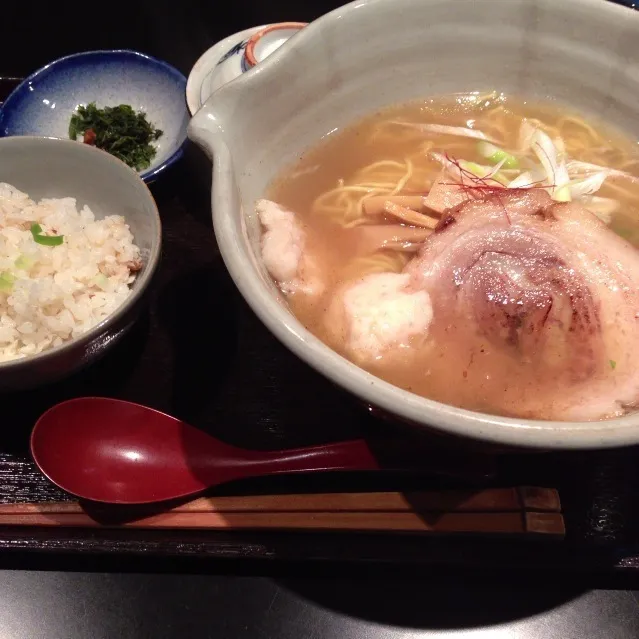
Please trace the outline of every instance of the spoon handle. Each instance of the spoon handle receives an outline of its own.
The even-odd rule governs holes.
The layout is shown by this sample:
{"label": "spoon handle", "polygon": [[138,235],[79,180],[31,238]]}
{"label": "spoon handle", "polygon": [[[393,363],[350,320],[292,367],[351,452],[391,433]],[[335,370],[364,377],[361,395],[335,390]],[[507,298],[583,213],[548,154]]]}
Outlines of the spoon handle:
{"label": "spoon handle", "polygon": [[273,451],[256,451],[242,450],[240,464],[243,475],[262,475],[304,472],[333,471],[405,471],[427,473],[436,476],[475,482],[484,481],[494,476],[496,471],[495,459],[486,455],[451,454],[440,451],[426,451],[417,446],[397,449],[392,442],[378,443],[372,449],[367,441],[360,439],[310,447]]}
{"label": "spoon handle", "polygon": [[248,451],[248,462],[256,474],[275,474],[296,472],[349,470],[358,471],[379,470],[380,466],[375,457],[364,440],[353,440],[310,447],[266,452]]}

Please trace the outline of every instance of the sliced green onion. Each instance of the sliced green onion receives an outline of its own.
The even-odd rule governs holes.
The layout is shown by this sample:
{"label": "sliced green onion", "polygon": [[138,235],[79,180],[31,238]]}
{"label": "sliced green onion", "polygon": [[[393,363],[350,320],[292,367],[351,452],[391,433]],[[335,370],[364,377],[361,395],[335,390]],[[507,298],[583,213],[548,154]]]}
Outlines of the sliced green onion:
{"label": "sliced green onion", "polygon": [[443,125],[431,123],[417,123],[401,121],[392,121],[393,124],[403,126],[411,127],[424,132],[439,134],[458,136],[475,139],[484,140],[491,140],[491,138],[479,130],[463,127]]}
{"label": "sliced green onion", "polygon": [[593,172],[598,172],[602,171],[607,173],[611,177],[615,177],[624,178],[636,183],[639,183],[639,177],[633,175],[624,171],[613,169],[603,166],[579,161],[571,160],[566,165],[568,171],[571,175],[576,173],[589,175]]}
{"label": "sliced green onion", "polygon": [[616,367],[616,361],[612,360],[609,360],[610,367],[614,370]]}
{"label": "sliced green onion", "polygon": [[16,259],[14,264],[18,269],[23,270],[29,270],[33,265],[35,261],[26,256],[22,255]]}
{"label": "sliced green onion", "polygon": [[63,244],[64,236],[48,236],[42,234],[42,228],[39,224],[35,223],[31,225],[31,231],[33,238],[35,242],[41,245],[48,246],[57,246]]}
{"label": "sliced green onion", "polygon": [[571,191],[571,193],[574,198],[578,198],[585,195],[591,195],[597,192],[602,186],[608,176],[608,172],[602,171],[591,175],[582,179],[572,180],[569,184]]}
{"label": "sliced green onion", "polygon": [[458,160],[459,166],[476,176],[476,177],[483,178],[490,173],[490,167],[486,167],[474,162],[469,161],[465,160]]}
{"label": "sliced green onion", "polygon": [[502,167],[506,169],[519,169],[519,163],[517,158],[506,151],[487,141],[481,141],[477,143],[477,148],[481,156],[490,161],[493,165],[503,161]]}
{"label": "sliced green onion", "polygon": [[569,173],[562,159],[560,162],[557,150],[549,136],[540,129],[535,129],[531,139],[531,148],[539,160],[546,174],[546,183],[551,187],[549,192],[553,198],[558,201],[570,201],[571,197],[568,197],[564,191],[558,195],[556,194],[570,182]]}
{"label": "sliced green onion", "polygon": [[570,187],[569,185],[565,185],[555,189],[552,195],[552,199],[558,202],[571,202],[572,198]]}
{"label": "sliced green onion", "polygon": [[100,273],[99,274],[95,276],[94,281],[95,285],[104,290],[108,285],[109,283],[108,279],[104,274]]}
{"label": "sliced green onion", "polygon": [[505,186],[509,184],[509,179],[504,174],[499,171],[495,171],[493,168],[481,165],[477,163],[464,160],[459,160],[458,162],[460,167],[481,179],[486,179],[491,180]]}
{"label": "sliced green onion", "polygon": [[9,272],[2,272],[0,275],[0,291],[10,291],[16,279],[14,275]]}

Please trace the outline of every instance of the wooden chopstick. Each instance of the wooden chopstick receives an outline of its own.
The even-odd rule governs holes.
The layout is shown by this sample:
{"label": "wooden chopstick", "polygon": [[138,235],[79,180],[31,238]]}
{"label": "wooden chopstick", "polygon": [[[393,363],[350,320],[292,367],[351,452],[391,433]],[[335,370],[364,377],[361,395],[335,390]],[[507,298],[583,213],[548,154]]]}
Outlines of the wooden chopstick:
{"label": "wooden chopstick", "polygon": [[[553,489],[530,487],[516,487],[470,491],[454,490],[404,493],[394,492],[269,495],[229,497],[204,497],[171,508],[171,513],[293,512],[505,512],[526,510],[559,512],[561,508],[558,492]],[[21,514],[77,514],[86,512],[79,502],[46,502],[42,503],[24,503],[0,504],[0,524],[3,517]]]}
{"label": "wooden chopstick", "polygon": [[204,497],[160,513],[139,509],[132,520],[130,506],[126,509],[94,504],[86,509],[78,502],[0,504],[0,526],[48,526],[73,527],[246,530],[250,529],[425,532],[447,533],[564,535],[564,527],[559,496],[555,489],[519,487],[474,491],[449,491],[401,493],[344,493],[223,497]]}
{"label": "wooden chopstick", "polygon": [[211,512],[207,513],[169,512],[121,524],[103,524],[82,513],[26,514],[0,517],[0,525],[35,526],[89,527],[149,529],[266,530],[298,530],[402,532],[501,534],[527,534],[563,537],[565,530],[562,515],[554,512],[456,513],[423,514],[407,512],[306,512],[247,513],[237,512],[225,513]]}

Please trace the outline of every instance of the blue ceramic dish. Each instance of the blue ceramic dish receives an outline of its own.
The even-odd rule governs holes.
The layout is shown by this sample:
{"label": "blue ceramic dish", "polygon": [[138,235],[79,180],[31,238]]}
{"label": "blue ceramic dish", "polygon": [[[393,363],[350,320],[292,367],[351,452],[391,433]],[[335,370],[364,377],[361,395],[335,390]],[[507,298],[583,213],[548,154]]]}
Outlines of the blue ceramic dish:
{"label": "blue ceramic dish", "polygon": [[167,63],[137,52],[126,50],[105,50],[80,53],[61,58],[45,66],[24,80],[5,101],[0,111],[0,137],[22,135],[63,138],[67,139],[70,117],[78,105],[95,101],[98,107],[127,104],[146,113],[148,119],[164,133],[157,142],[157,153],[151,166],[139,175],[147,182],[152,181],[165,169],[181,157],[189,118],[185,99],[186,79],[181,73]]}

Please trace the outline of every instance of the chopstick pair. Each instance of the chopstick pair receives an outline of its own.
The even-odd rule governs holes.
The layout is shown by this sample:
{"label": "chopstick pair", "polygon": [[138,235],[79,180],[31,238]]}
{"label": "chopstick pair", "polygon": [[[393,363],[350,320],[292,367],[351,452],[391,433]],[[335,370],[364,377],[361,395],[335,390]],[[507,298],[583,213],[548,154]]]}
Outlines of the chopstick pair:
{"label": "chopstick pair", "polygon": [[441,533],[506,534],[562,536],[565,531],[558,492],[554,489],[519,487],[473,491],[448,491],[404,493],[350,493],[224,497],[205,497],[175,507],[166,512],[140,515],[134,519],[114,521],[113,517],[123,510],[113,506],[102,508],[90,513],[78,502],[0,504],[0,525],[15,526],[103,527],[236,530],[300,530]]}

